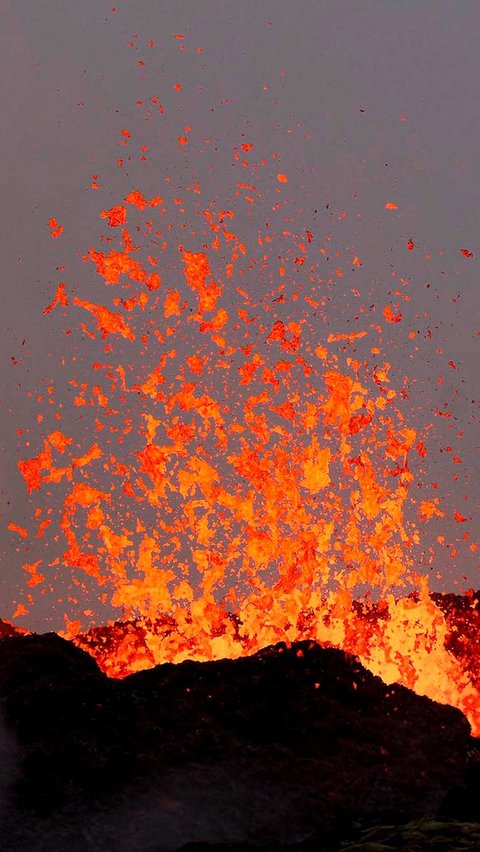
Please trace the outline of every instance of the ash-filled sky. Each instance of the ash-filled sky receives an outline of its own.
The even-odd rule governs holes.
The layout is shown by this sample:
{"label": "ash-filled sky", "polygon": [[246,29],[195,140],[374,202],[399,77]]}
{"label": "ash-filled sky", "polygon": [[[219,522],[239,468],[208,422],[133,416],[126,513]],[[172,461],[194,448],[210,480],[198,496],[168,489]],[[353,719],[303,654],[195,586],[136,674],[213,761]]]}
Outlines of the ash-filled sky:
{"label": "ash-filled sky", "polygon": [[[79,261],[101,232],[99,214],[135,188],[154,196],[168,181],[180,191],[200,179],[206,199],[221,202],[231,190],[234,148],[246,139],[267,156],[278,152],[279,171],[288,175],[289,213],[300,227],[339,246],[353,246],[362,259],[362,268],[352,268],[341,287],[357,288],[379,314],[400,277],[409,282],[410,301],[403,306],[403,320],[393,329],[390,358],[399,377],[410,376],[409,425],[427,430],[429,453],[413,489],[433,484],[445,515],[425,528],[421,549],[426,552],[443,535],[431,573],[433,589],[478,587],[478,552],[470,546],[478,539],[479,497],[479,403],[480,300],[478,293],[479,120],[478,107],[480,8],[476,0],[377,1],[267,0],[202,0],[166,2],[128,0],[3,0],[0,10],[1,163],[1,289],[2,415],[0,424],[1,468],[1,616],[9,618],[24,594],[25,578],[20,565],[45,557],[43,540],[22,541],[7,528],[10,521],[29,527],[32,507],[16,461],[39,452],[42,436],[35,396],[64,375],[61,358],[70,345],[61,312],[41,314],[63,279],[91,298],[94,274]],[[61,609],[47,595],[21,623],[34,629],[62,627]],[[356,301],[340,294],[336,315],[330,315],[330,330],[356,329]],[[148,121],[137,103],[157,96],[165,107],[162,123]],[[78,381],[95,355],[95,343],[78,340]],[[256,239],[261,209],[243,222],[245,236]],[[193,144],[179,155],[177,139],[189,125]],[[47,222],[55,216],[65,229],[60,238],[52,240]],[[65,595],[66,580],[57,569],[54,587]],[[128,128],[133,140],[128,150],[122,143],[123,128]],[[140,145],[150,146],[146,163],[139,158]],[[460,511],[466,520],[459,526],[453,514]],[[119,170],[118,157],[132,158]],[[68,431],[68,408],[61,427]]]}

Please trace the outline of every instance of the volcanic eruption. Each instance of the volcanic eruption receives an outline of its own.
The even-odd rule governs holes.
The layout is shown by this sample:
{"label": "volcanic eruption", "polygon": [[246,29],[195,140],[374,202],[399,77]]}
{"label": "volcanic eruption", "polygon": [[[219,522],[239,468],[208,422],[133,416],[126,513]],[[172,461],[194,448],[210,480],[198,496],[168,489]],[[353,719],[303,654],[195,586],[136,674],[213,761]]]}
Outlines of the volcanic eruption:
{"label": "volcanic eruption", "polygon": [[[12,614],[14,622],[26,613],[38,594],[53,594],[52,572],[61,566],[72,573],[74,614],[65,613],[65,636],[89,651],[107,674],[118,678],[165,661],[207,660],[248,655],[277,642],[310,639],[351,652],[388,683],[396,682],[463,710],[476,732],[480,723],[478,685],[463,649],[451,637],[456,628],[441,600],[430,595],[428,576],[417,567],[418,553],[430,519],[443,516],[437,495],[412,496],[415,473],[427,454],[428,438],[411,425],[406,375],[399,388],[391,327],[402,328],[402,306],[413,298],[404,277],[378,312],[356,306],[355,320],[343,311],[344,328],[330,329],[333,314],[346,289],[342,282],[362,266],[360,247],[335,247],[329,234],[292,213],[288,176],[278,170],[281,154],[259,150],[247,138],[232,147],[234,174],[228,199],[206,199],[201,180],[186,182],[181,192],[164,178],[161,194],[134,188],[98,215],[103,226],[97,244],[83,249],[90,282],[85,293],[76,281],[60,281],[44,314],[61,311],[65,325],[64,388],[49,383],[46,397],[39,396],[37,452],[17,463],[35,507],[30,530],[11,522],[10,529],[28,544],[30,536],[50,543],[44,558],[24,563],[29,593]],[[104,627],[87,623],[93,612],[81,602],[94,590],[121,616]],[[244,228],[256,205],[267,219],[253,241]],[[84,344],[81,376],[74,342],[79,337],[92,343],[92,357]],[[49,223],[52,239],[62,239],[62,227],[53,216]],[[177,143],[180,158],[190,143],[187,126]],[[162,118],[163,106],[153,96],[147,108]],[[407,346],[413,335],[400,333],[396,345]],[[121,144],[131,145],[130,131],[124,128]],[[476,597],[467,604],[476,618]]]}
{"label": "volcanic eruption", "polygon": [[[150,669],[179,712],[162,721],[179,750],[193,713],[207,742],[212,726],[208,701],[223,678],[234,695],[240,672],[250,672],[256,690],[264,665],[273,667],[279,680],[290,677],[302,696],[321,690],[324,671],[331,713],[341,715],[349,737],[356,724],[353,712],[401,697],[406,729],[414,731],[413,712],[425,713],[418,752],[425,750],[428,714],[464,748],[467,724],[451,708],[431,709],[401,687],[463,711],[475,736],[480,736],[479,595],[470,589],[463,596],[435,592],[430,581],[437,559],[433,542],[444,545],[450,533],[437,534],[446,515],[437,483],[426,478],[436,421],[425,423],[415,410],[405,365],[416,358],[418,336],[410,321],[422,311],[407,272],[394,269],[387,289],[368,281],[366,248],[342,239],[342,224],[349,212],[312,197],[283,161],[287,156],[246,132],[236,133],[230,149],[219,154],[232,169],[216,195],[201,166],[212,139],[196,139],[195,119],[182,125],[173,143],[184,177],[181,187],[170,176],[166,165],[150,166],[151,147],[125,124],[116,141],[121,153],[109,189],[111,204],[99,206],[96,244],[85,244],[78,222],[79,259],[58,274],[42,319],[62,324],[61,374],[45,375],[45,390],[30,394],[37,411],[37,433],[25,435],[17,467],[29,495],[30,522],[8,524],[23,556],[24,587],[2,627],[3,653],[41,659],[47,646],[53,657],[51,680],[83,732],[74,711],[85,677],[88,707],[113,719],[116,695],[129,706],[120,728],[126,740],[130,717],[143,757],[159,734],[144,721],[154,706],[146,691]],[[48,600],[57,620],[56,632],[71,643],[68,652],[57,636],[41,641],[26,635],[23,649],[11,643],[39,602]],[[9,664],[0,661],[0,679],[17,693],[8,713],[21,728],[27,715]],[[382,732],[377,751],[390,761],[377,791],[373,772],[371,802],[394,799],[384,794],[399,755],[390,755]],[[398,204],[386,198],[380,215],[394,217],[407,262],[417,247],[414,237],[405,236]],[[251,706],[239,722],[232,699],[221,699],[244,738],[264,724]],[[136,102],[145,119],[163,129],[165,106],[155,94]],[[120,761],[103,722],[84,735],[91,755],[104,735],[119,767]],[[470,553],[476,552],[464,508],[452,513]],[[64,239],[61,211],[54,210],[48,224],[52,240]],[[426,784],[420,794],[437,806],[446,780],[435,778],[434,794]],[[143,166],[143,183],[131,183],[127,169],[134,158]],[[82,753],[83,739],[75,758],[76,783],[83,783]],[[34,707],[48,707],[48,690],[41,682]],[[183,84],[171,80],[172,98],[182,98]],[[97,193],[102,179],[93,175],[90,190]],[[247,658],[239,667],[233,675],[232,661]],[[348,710],[337,708],[339,690]],[[474,257],[467,249],[458,249],[462,259]],[[65,781],[59,770],[56,796]],[[272,703],[258,687],[269,713]],[[314,216],[322,206],[329,220]],[[461,760],[452,763],[456,781]],[[449,445],[455,465],[462,460]]]}

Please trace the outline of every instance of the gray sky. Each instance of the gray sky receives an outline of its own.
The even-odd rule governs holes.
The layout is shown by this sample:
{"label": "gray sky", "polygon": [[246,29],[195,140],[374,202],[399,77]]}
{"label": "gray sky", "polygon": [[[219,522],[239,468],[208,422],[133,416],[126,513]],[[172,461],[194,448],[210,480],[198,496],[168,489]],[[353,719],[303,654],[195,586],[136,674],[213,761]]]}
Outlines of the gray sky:
{"label": "gray sky", "polygon": [[[20,563],[44,557],[43,542],[30,543],[27,554],[6,528],[10,520],[28,526],[32,508],[16,466],[17,460],[41,449],[41,432],[28,391],[41,390],[52,377],[62,383],[61,355],[66,349],[61,312],[42,315],[60,280],[73,280],[85,299],[94,291],[90,270],[82,270],[79,258],[102,232],[98,214],[136,186],[152,196],[163,188],[166,174],[180,190],[188,180],[201,179],[206,197],[222,200],[231,190],[232,149],[244,132],[259,150],[280,152],[282,171],[289,175],[290,212],[300,211],[295,224],[332,238],[334,245],[356,247],[364,263],[353,284],[381,306],[392,283],[392,271],[410,280],[410,298],[401,327],[392,329],[392,357],[400,377],[407,372],[412,380],[410,405],[412,426],[434,423],[429,435],[431,449],[421,478],[436,482],[446,517],[429,531],[424,547],[441,531],[451,543],[468,528],[474,541],[478,536],[479,495],[478,426],[480,391],[478,372],[480,318],[478,288],[479,127],[478,108],[480,9],[477,0],[311,1],[151,0],[3,0],[0,5],[1,173],[0,177],[2,282],[0,290],[2,334],[1,505],[1,593],[4,604],[0,616],[9,617],[24,581]],[[478,587],[478,555],[460,542],[455,560],[440,552],[438,588]],[[115,160],[127,152],[120,144],[124,126],[133,133],[132,153],[147,143],[153,152],[146,167],[135,156],[121,174]],[[34,628],[61,627],[61,608],[42,602],[23,623]],[[146,122],[135,101],[155,96],[166,106],[163,125]],[[340,329],[353,322],[354,302],[341,297],[331,327]],[[186,123],[192,126],[192,153],[178,158],[176,139]],[[78,343],[80,377],[94,356],[88,342]],[[51,240],[47,223],[54,216],[66,229],[60,240]],[[417,351],[401,343],[411,329],[418,331]],[[452,513],[460,508],[469,519],[460,531]],[[448,402],[451,420],[431,415]],[[19,441],[16,429],[30,430],[31,449],[25,450],[25,433]],[[184,33],[187,49],[182,53],[174,33]],[[184,83],[181,99],[171,87],[176,79]],[[399,205],[393,216],[384,211],[388,200]],[[92,175],[99,175],[100,191],[90,190]],[[245,232],[256,235],[255,213]],[[340,227],[337,214],[344,209],[349,214]],[[452,466],[452,453],[462,458],[463,465]],[[459,252],[463,247],[475,253],[469,260]],[[208,137],[216,142],[202,148],[200,140]],[[409,238],[415,241],[415,251],[405,250]],[[127,45],[138,34],[136,51]]]}

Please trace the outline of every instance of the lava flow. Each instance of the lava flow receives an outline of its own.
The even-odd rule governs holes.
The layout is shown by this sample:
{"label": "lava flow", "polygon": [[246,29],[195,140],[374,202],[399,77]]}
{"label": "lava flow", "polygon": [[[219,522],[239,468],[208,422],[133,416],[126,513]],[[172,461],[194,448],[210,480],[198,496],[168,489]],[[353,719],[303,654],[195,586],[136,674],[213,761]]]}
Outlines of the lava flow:
{"label": "lava flow", "polygon": [[[24,565],[30,597],[49,590],[53,570],[65,565],[74,575],[77,611],[66,615],[66,636],[89,650],[105,672],[116,677],[162,662],[242,656],[281,640],[313,639],[348,650],[387,682],[399,682],[438,701],[460,707],[480,734],[480,702],[470,663],[452,646],[449,619],[416,566],[415,550],[429,518],[442,515],[437,498],[412,501],[412,454],[423,452],[423,438],[408,421],[383,342],[384,324],[401,323],[402,289],[381,312],[382,322],[360,321],[340,331],[328,331],[328,312],[336,309],[329,275],[341,279],[342,269],[329,272],[326,235],[284,222],[282,210],[289,176],[263,168],[268,160],[254,157],[252,143],[243,142],[235,151],[234,160],[255,164],[256,182],[237,181],[232,188],[234,204],[205,203],[200,182],[186,187],[182,198],[169,191],[152,197],[137,189],[119,197],[116,205],[100,213],[109,234],[83,256],[95,285],[86,292],[62,281],[45,313],[63,311],[69,342],[79,333],[95,354],[86,374],[69,352],[65,360],[71,404],[57,406],[52,382],[39,453],[18,463],[30,494],[47,493],[30,531],[10,525],[21,536],[50,537],[58,556]],[[121,620],[88,630],[90,613],[80,602],[94,587]],[[272,201],[270,226],[252,239],[245,236],[245,213],[264,195]],[[164,262],[175,232],[178,262]],[[355,252],[343,250],[351,269],[363,264]],[[26,605],[19,604],[14,619],[26,613]]]}

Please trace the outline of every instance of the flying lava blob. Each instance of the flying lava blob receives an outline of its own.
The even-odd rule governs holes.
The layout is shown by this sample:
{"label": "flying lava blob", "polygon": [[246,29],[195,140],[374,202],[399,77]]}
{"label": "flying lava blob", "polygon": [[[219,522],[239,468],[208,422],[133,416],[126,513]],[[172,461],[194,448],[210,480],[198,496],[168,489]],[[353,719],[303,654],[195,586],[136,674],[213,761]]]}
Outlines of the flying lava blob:
{"label": "flying lava blob", "polygon": [[[55,569],[66,565],[75,577],[76,611],[65,614],[65,635],[89,650],[108,674],[119,677],[160,662],[242,656],[275,642],[309,638],[354,652],[375,673],[462,709],[480,732],[480,694],[461,660],[447,648],[448,623],[416,567],[414,554],[423,522],[442,514],[435,499],[412,502],[411,456],[424,444],[404,413],[402,395],[391,380],[391,362],[383,350],[383,325],[369,323],[334,334],[328,331],[326,293],[324,236],[299,224],[287,230],[279,201],[291,184],[275,163],[269,171],[257,156],[255,181],[235,181],[224,207],[203,201],[201,181],[186,186],[182,199],[171,190],[151,196],[136,188],[99,215],[109,232],[83,255],[95,284],[95,299],[62,281],[45,313],[61,310],[68,321],[68,344],[78,334],[91,343],[94,359],[80,377],[71,361],[71,411],[58,413],[56,427],[45,431],[37,453],[17,464],[31,496],[48,491],[49,512],[37,506],[30,536],[52,536],[57,556],[24,565],[31,606]],[[82,588],[98,587],[98,595],[120,614],[116,622],[86,631],[88,610],[82,610]],[[273,223],[253,240],[245,234],[246,208],[268,198]],[[403,325],[398,303],[383,310],[384,323]],[[235,151],[236,162],[255,155],[252,143],[242,142]],[[174,239],[179,261],[169,265],[162,259]],[[165,226],[194,214],[195,228]],[[52,236],[57,237],[61,227],[51,218]],[[82,416],[82,430],[69,426]],[[362,265],[357,253],[351,253],[354,266]],[[29,532],[11,523],[23,538]],[[27,611],[20,603],[15,619]]]}

